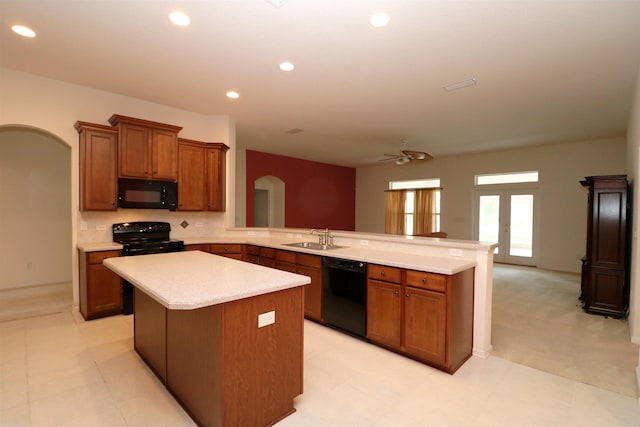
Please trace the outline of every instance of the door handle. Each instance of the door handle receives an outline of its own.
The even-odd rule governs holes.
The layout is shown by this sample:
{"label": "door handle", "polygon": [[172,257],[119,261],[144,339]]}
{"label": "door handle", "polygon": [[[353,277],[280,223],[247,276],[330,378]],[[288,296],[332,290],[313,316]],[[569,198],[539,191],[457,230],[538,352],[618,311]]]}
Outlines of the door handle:
{"label": "door handle", "polygon": [[510,233],[510,224],[506,223],[508,224],[505,224],[505,230],[503,230],[507,233]]}

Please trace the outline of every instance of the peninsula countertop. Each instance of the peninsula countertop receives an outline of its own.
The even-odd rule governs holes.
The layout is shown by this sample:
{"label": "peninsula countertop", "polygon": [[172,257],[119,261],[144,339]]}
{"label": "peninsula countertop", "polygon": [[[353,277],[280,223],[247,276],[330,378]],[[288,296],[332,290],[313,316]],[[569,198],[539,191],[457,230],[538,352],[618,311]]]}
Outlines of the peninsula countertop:
{"label": "peninsula countertop", "polygon": [[[288,246],[285,244],[293,242],[293,238],[282,238],[249,236],[235,237],[223,236],[221,237],[208,237],[185,239],[185,245],[206,243],[247,244],[269,247],[276,249],[285,250],[323,256],[334,257],[416,270],[449,275],[457,273],[476,266],[476,262],[471,260],[458,257],[430,256],[425,254],[379,249],[371,249],[353,244],[348,244],[342,248],[323,251]],[[86,243],[77,245],[79,249],[86,252],[110,250],[122,250],[122,244],[107,242],[105,243]]]}
{"label": "peninsula countertop", "polygon": [[156,300],[166,308],[177,310],[191,310],[309,284],[311,280],[305,276],[273,269],[198,251],[179,252],[110,258],[104,260],[104,265]]}

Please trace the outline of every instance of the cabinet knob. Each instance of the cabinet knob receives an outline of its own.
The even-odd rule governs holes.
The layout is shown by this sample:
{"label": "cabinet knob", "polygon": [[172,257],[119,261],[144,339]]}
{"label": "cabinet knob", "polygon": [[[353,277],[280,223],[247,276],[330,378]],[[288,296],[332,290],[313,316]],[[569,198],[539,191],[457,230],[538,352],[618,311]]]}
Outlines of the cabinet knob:
{"label": "cabinet knob", "polygon": [[397,290],[395,290],[394,293],[395,296],[398,296],[399,295],[399,291]]}
{"label": "cabinet knob", "polygon": [[409,299],[410,295],[408,293],[405,295],[407,299],[408,297]]}
{"label": "cabinet knob", "polygon": [[427,280],[426,278],[422,278],[422,280],[421,280],[423,284],[426,284]]}
{"label": "cabinet knob", "polygon": [[380,275],[384,277],[385,276],[385,272],[383,270],[382,272],[381,270]]}

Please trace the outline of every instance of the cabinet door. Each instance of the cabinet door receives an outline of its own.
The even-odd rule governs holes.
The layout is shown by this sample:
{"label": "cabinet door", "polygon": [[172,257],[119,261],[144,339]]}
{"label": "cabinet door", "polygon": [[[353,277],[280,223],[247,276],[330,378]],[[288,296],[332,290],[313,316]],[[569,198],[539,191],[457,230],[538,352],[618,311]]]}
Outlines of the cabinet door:
{"label": "cabinet door", "polygon": [[116,274],[103,265],[98,264],[88,266],[87,289],[87,294],[88,314],[92,317],[103,314],[114,313],[122,311],[122,279]]}
{"label": "cabinet door", "polygon": [[309,285],[304,286],[305,316],[312,319],[320,321],[322,320],[322,272],[320,268],[311,267],[304,265],[297,265],[297,273],[306,276],[310,277],[311,281]]}
{"label": "cabinet door", "polygon": [[151,129],[151,167],[152,165],[151,176],[153,179],[173,181],[177,181],[177,158],[178,146],[177,135],[175,132],[159,129]]}
{"label": "cabinet door", "polygon": [[446,360],[446,294],[425,290],[406,287],[405,294],[405,312],[404,321],[405,339],[404,346],[406,352],[424,360],[439,364],[444,365]]}
{"label": "cabinet door", "polygon": [[82,129],[80,140],[80,210],[85,211],[93,210],[104,211],[117,211],[117,131],[105,131],[90,129]]}
{"label": "cabinet door", "polygon": [[150,151],[149,142],[149,128],[142,126],[130,124],[121,124],[119,138],[119,177],[142,178],[146,178],[150,176],[149,166],[150,162],[149,155]]}
{"label": "cabinet door", "polygon": [[183,211],[202,211],[206,210],[205,165],[205,151],[203,147],[190,144],[179,143],[178,152],[179,165],[178,170],[179,174],[178,179],[178,210]]}
{"label": "cabinet door", "polygon": [[589,270],[589,285],[586,293],[588,304],[584,304],[587,312],[609,315],[616,317],[620,317],[626,315],[626,310],[627,300],[625,286],[625,274],[624,270],[591,267]]}
{"label": "cabinet door", "polygon": [[226,159],[225,150],[218,147],[206,148],[206,178],[208,187],[207,194],[208,205],[206,210],[221,212],[225,211],[226,207]]}
{"label": "cabinet door", "polygon": [[401,310],[400,285],[396,285],[374,280],[368,280],[367,287],[367,338],[377,343],[394,348],[399,348],[401,343]]}

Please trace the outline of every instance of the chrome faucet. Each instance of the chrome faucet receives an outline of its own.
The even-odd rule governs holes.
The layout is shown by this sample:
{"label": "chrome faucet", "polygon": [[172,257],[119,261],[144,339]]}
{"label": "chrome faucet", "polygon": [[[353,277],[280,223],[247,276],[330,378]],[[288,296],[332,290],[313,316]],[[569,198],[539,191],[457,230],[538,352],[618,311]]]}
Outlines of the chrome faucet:
{"label": "chrome faucet", "polygon": [[333,246],[333,237],[330,232],[328,228],[324,229],[326,230],[312,229],[310,233],[310,234],[314,235],[314,231],[318,236],[319,240],[319,244],[325,246]]}

